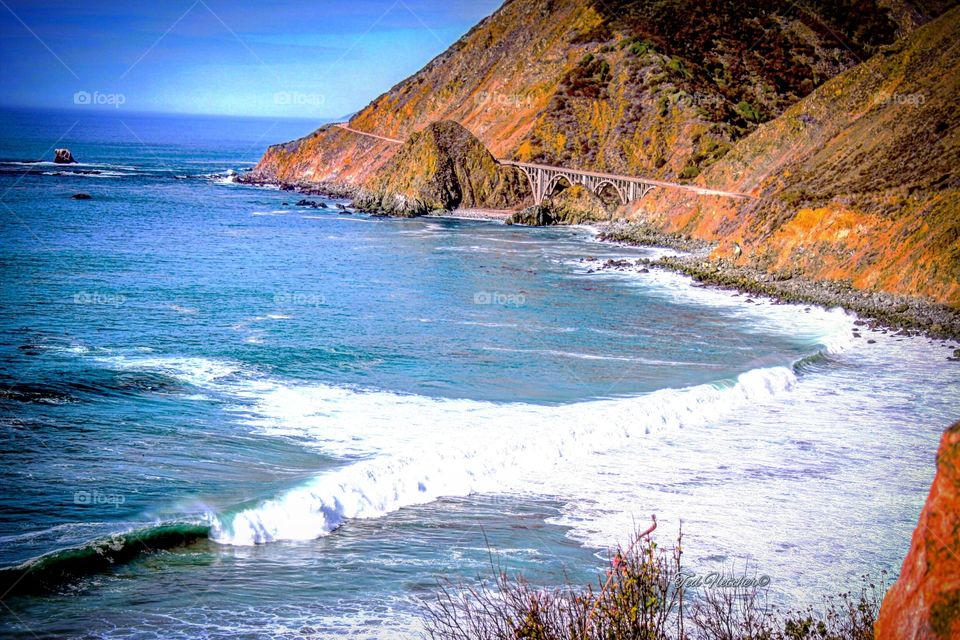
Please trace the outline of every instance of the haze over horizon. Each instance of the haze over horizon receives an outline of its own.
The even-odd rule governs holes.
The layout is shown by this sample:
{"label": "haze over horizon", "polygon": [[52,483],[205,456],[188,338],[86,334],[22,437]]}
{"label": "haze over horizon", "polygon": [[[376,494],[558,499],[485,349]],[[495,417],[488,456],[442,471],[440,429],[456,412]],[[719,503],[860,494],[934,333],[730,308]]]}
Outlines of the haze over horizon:
{"label": "haze over horizon", "polygon": [[500,0],[452,0],[440,4],[426,0],[373,0],[337,1],[318,6],[288,4],[269,6],[251,2],[228,3],[221,0],[189,0],[160,5],[132,5],[111,0],[76,5],[64,2],[42,3],[0,0],[0,58],[0,107],[78,109],[120,109],[131,112],[331,119],[355,112],[384,91],[422,67],[500,5]]}

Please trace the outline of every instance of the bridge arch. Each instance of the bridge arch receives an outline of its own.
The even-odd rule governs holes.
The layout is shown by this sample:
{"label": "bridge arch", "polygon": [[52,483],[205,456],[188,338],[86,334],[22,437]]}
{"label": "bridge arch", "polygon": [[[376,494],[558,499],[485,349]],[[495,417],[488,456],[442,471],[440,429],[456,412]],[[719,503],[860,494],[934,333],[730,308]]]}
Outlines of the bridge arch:
{"label": "bridge arch", "polygon": [[565,181],[568,187],[581,185],[594,195],[600,197],[604,190],[610,188],[616,193],[621,204],[624,205],[642,198],[654,188],[655,184],[642,178],[567,169],[551,166],[507,160],[498,160],[499,164],[511,167],[523,173],[528,180],[535,203],[540,206],[544,199],[552,195],[558,184]]}
{"label": "bridge arch", "polygon": [[609,188],[616,194],[621,205],[624,205],[628,203],[627,195],[621,186],[617,184],[612,180],[608,179],[603,179],[598,182],[593,190],[594,195],[601,198],[604,189]]}
{"label": "bridge arch", "polygon": [[554,193],[556,189],[562,182],[566,183],[566,188],[571,188],[576,184],[568,175],[561,173],[552,177],[547,184],[543,194],[544,197],[551,197]]}

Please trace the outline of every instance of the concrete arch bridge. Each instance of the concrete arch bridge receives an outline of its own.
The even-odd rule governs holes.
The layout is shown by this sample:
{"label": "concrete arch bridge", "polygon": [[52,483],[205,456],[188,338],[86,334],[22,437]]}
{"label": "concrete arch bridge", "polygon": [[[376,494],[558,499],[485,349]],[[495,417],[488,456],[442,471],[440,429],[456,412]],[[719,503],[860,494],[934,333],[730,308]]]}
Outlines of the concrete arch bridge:
{"label": "concrete arch bridge", "polygon": [[616,193],[622,206],[646,196],[657,185],[653,182],[640,178],[528,163],[500,160],[500,164],[515,167],[524,173],[529,180],[535,203],[539,205],[554,192],[560,184],[566,183],[567,187],[580,185],[599,197],[607,188]]}

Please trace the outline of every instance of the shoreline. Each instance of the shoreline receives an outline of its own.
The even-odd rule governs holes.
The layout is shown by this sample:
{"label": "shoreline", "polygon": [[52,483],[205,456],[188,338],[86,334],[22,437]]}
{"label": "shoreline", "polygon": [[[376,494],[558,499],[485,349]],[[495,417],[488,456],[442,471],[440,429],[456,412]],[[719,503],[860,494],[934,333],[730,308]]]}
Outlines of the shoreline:
{"label": "shoreline", "polygon": [[[708,256],[715,243],[663,232],[642,223],[632,222],[597,222],[585,225],[595,231],[598,242],[677,250],[682,254],[651,259],[641,259],[637,262],[617,261],[600,265],[601,269],[662,269],[686,275],[702,285],[770,298],[780,303],[807,304],[828,308],[838,307],[857,314],[864,326],[876,329],[896,330],[902,335],[921,335],[946,341],[960,341],[960,310],[919,298],[880,291],[859,290],[843,282],[815,280],[799,277],[785,277],[722,259],[713,259]],[[247,173],[238,177],[237,182],[251,186],[265,187],[339,200],[352,199],[360,192],[359,188],[335,183],[290,183],[256,179]],[[428,214],[422,217],[479,220],[504,223],[514,212],[510,210],[467,208]],[[960,360],[960,344],[956,351],[952,360]]]}
{"label": "shoreline", "polygon": [[[922,336],[947,342],[960,342],[960,312],[945,305],[914,297],[880,291],[859,290],[843,282],[815,280],[799,277],[785,277],[748,266],[735,264],[725,259],[711,259],[709,254],[714,245],[708,242],[662,233],[644,225],[608,223],[594,227],[597,241],[606,243],[678,250],[681,254],[649,259],[610,261],[598,265],[598,269],[633,270],[641,272],[645,269],[661,269],[688,276],[701,285],[771,299],[780,304],[805,304],[828,308],[840,308],[858,315],[858,326],[879,330],[894,330],[900,335]],[[947,360],[960,360],[960,344],[954,344],[954,357]]]}
{"label": "shoreline", "polygon": [[514,211],[510,210],[489,209],[477,208],[466,208],[434,213],[422,217],[430,218],[443,218],[454,219],[475,220],[497,222],[506,222],[513,215]]}

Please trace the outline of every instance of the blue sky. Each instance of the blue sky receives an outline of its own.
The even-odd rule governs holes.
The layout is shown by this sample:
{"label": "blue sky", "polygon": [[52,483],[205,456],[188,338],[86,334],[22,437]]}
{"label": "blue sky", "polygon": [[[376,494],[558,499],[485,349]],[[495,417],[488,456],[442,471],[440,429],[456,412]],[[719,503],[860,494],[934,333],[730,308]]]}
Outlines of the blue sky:
{"label": "blue sky", "polygon": [[0,0],[0,106],[123,110],[313,118],[335,118],[354,111],[424,65],[501,4],[502,0],[331,0],[288,2],[240,0],[170,0],[46,1]]}

